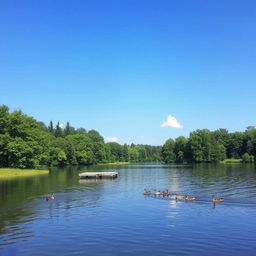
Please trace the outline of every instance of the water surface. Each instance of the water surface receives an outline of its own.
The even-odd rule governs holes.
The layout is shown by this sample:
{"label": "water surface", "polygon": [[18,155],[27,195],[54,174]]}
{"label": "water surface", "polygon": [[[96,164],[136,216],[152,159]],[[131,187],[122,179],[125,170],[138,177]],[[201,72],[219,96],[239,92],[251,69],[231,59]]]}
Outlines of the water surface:
{"label": "water surface", "polygon": [[[256,247],[256,170],[254,165],[233,164],[219,165],[168,165],[144,164],[118,166],[113,167],[120,173],[116,180],[87,181],[81,182],[78,178],[78,173],[85,171],[102,171],[113,170],[112,166],[53,168],[48,176],[28,177],[4,180],[0,180],[0,255],[105,255],[245,255],[255,255]],[[189,194],[197,197],[197,201],[187,203],[181,200],[177,202],[175,200],[142,195],[143,188],[154,189],[168,189],[173,192]],[[212,193],[225,198],[224,202],[214,206],[211,202]],[[47,203],[44,198],[52,192],[56,193],[56,199]]]}

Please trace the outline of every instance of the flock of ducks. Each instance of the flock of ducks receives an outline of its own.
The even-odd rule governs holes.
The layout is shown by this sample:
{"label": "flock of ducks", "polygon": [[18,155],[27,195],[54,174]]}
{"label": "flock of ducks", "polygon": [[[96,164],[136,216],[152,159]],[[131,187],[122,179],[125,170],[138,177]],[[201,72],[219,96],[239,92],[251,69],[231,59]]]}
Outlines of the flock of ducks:
{"label": "flock of ducks", "polygon": [[[144,189],[143,195],[152,195],[160,197],[171,197],[175,199],[176,201],[180,199],[184,199],[186,201],[196,201],[196,197],[190,196],[184,194],[172,193],[169,192],[168,189],[164,190],[165,191],[155,190],[151,191],[151,190]],[[215,203],[223,202],[225,200],[222,198],[215,197],[215,195],[212,195],[212,202]]]}
{"label": "flock of ducks", "polygon": [[[196,197],[190,196],[183,194],[174,193],[170,193],[168,189],[164,190],[165,191],[155,190],[151,191],[151,190],[144,189],[144,190],[143,194],[147,196],[150,195],[152,195],[160,197],[171,197],[175,199],[176,201],[180,199],[184,199],[186,201],[196,201]],[[216,195],[212,195],[212,202],[215,203],[223,202],[224,200],[224,198],[219,198],[214,196]],[[51,195],[46,197],[46,201],[50,201],[55,199],[55,195],[52,193]]]}

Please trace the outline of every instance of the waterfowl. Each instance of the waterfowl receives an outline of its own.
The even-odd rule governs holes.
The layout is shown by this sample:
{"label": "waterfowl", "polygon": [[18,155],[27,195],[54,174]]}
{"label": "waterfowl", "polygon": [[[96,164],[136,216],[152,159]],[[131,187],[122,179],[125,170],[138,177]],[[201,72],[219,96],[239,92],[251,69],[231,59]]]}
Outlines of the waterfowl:
{"label": "waterfowl", "polygon": [[143,194],[146,195],[150,195],[151,193],[150,189],[149,191],[145,189],[144,190]]}
{"label": "waterfowl", "polygon": [[167,188],[166,190],[162,192],[163,196],[163,197],[167,197],[171,195],[168,190]]}
{"label": "waterfowl", "polygon": [[46,201],[53,200],[55,199],[55,197],[53,193],[49,196],[47,198],[46,196]]}
{"label": "waterfowl", "polygon": [[186,195],[185,198],[186,201],[195,201],[196,199],[196,197],[191,197]]}
{"label": "waterfowl", "polygon": [[215,195],[212,195],[212,202],[214,203],[223,202],[224,200],[224,198],[216,198]]}
{"label": "waterfowl", "polygon": [[154,195],[158,196],[162,194],[162,192],[160,191],[156,191],[155,190]]}
{"label": "waterfowl", "polygon": [[186,197],[186,195],[179,194],[175,194],[175,200],[182,199]]}

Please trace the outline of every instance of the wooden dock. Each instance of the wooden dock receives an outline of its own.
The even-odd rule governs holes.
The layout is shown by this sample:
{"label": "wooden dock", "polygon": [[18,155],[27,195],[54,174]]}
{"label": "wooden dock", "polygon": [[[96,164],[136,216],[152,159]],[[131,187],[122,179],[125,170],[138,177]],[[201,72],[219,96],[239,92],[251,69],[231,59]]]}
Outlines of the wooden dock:
{"label": "wooden dock", "polygon": [[97,179],[110,178],[114,179],[112,178],[117,178],[118,174],[118,172],[83,172],[85,173],[80,173],[79,175],[80,179]]}

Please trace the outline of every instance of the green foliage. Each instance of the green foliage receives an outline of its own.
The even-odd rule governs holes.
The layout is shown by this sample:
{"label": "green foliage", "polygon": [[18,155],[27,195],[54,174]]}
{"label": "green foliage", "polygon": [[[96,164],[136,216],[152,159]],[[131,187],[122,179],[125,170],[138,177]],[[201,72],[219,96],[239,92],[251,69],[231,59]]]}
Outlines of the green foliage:
{"label": "green foliage", "polygon": [[243,158],[243,162],[253,162],[255,158],[256,154],[256,127],[250,127],[244,132],[238,132],[230,133],[225,129],[220,129],[212,132],[206,129],[201,130],[197,130],[191,133],[188,139],[182,137],[178,137],[175,141],[173,147],[173,140],[169,139],[163,146],[162,150],[162,154],[164,162],[169,163],[175,161],[179,163],[188,162],[193,162],[197,163],[204,162],[212,162],[212,163],[221,161],[226,163],[233,162],[242,162],[241,158]]}
{"label": "green foliage", "polygon": [[51,120],[50,123],[48,127],[49,132],[53,134],[54,130],[53,126],[53,122]]}
{"label": "green foliage", "polygon": [[239,132],[233,132],[235,133],[231,133],[229,137],[229,142],[227,148],[227,154],[228,158],[241,158],[241,157],[246,151],[246,138],[245,133]]}
{"label": "green foliage", "polygon": [[65,165],[65,163],[67,159],[67,157],[64,151],[60,150],[57,155],[58,166],[59,165]]}
{"label": "green foliage", "polygon": [[223,163],[241,163],[242,161],[242,159],[239,159],[229,158],[227,159],[222,160],[224,161],[220,161]]}
{"label": "green foliage", "polygon": [[104,143],[104,138],[95,130],[91,130],[89,131],[88,131],[87,135],[91,140],[95,142],[99,142]]}
{"label": "green foliage", "polygon": [[128,151],[129,151],[129,153],[130,161],[137,162],[139,161],[139,153],[137,149],[135,148],[137,147],[130,147]]}
{"label": "green foliage", "polygon": [[175,144],[173,139],[168,139],[165,143],[162,148],[162,156],[165,163],[170,163],[175,162],[176,158],[176,156],[174,152],[174,148]]}
{"label": "green foliage", "polygon": [[254,156],[248,154],[248,153],[244,153],[246,154],[243,154],[242,158],[242,162],[247,163],[253,163],[254,161]]}
{"label": "green foliage", "polygon": [[210,162],[216,162],[216,163],[221,161],[225,159],[226,157],[226,150],[224,146],[225,145],[220,144],[216,142],[211,145],[210,158]]}
{"label": "green foliage", "polygon": [[63,134],[63,132],[60,126],[59,121],[56,126],[55,131],[54,133],[56,137],[61,137]]}
{"label": "green foliage", "polygon": [[247,129],[245,133],[246,147],[246,152],[247,152],[251,155],[255,157],[256,157],[256,128],[254,127],[247,127]]}
{"label": "green foliage", "polygon": [[111,160],[113,162],[115,162],[122,161],[123,157],[123,147],[119,144],[115,142],[114,142],[107,143],[108,146],[110,150],[110,154],[112,155]]}
{"label": "green foliage", "polygon": [[93,152],[94,148],[93,142],[86,134],[78,133],[79,134],[69,135],[65,138],[73,145],[74,149],[74,155],[78,164],[93,164],[97,163],[97,160]]}

